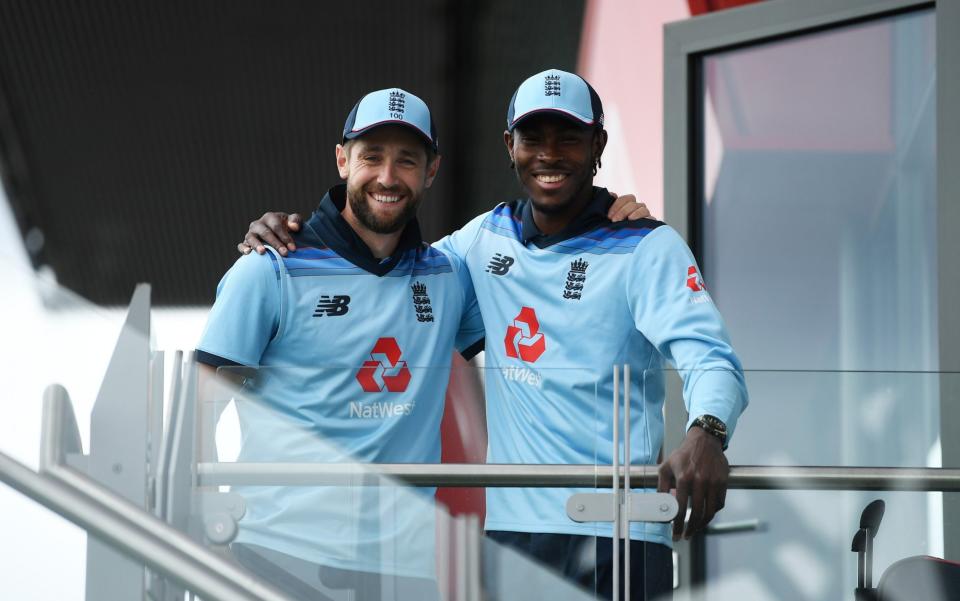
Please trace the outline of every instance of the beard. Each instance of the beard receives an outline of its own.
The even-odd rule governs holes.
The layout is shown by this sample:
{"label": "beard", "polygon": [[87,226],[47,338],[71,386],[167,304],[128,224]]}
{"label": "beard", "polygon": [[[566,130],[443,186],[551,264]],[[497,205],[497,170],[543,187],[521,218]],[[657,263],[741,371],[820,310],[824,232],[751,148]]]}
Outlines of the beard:
{"label": "beard", "polygon": [[[378,234],[391,234],[402,230],[410,221],[414,219],[421,199],[421,195],[415,195],[405,186],[400,185],[389,188],[385,188],[381,186],[373,186],[365,190],[363,186],[353,187],[347,186],[347,200],[353,213],[361,224],[367,229]],[[377,216],[370,205],[374,200],[368,200],[367,193],[399,193],[407,198],[406,203],[401,212],[391,219],[384,219]]]}

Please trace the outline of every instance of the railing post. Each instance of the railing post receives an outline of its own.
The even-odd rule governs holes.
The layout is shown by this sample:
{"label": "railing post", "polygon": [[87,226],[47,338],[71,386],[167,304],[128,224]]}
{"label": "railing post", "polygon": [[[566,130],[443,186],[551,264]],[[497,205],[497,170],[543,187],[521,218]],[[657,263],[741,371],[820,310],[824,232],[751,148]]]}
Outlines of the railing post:
{"label": "railing post", "polygon": [[619,601],[619,581],[620,561],[619,544],[621,525],[620,473],[619,452],[619,433],[620,429],[619,410],[620,399],[619,390],[620,379],[619,366],[615,365],[613,369],[613,453],[612,457],[613,475],[612,498],[613,502],[612,555],[613,560],[612,575],[613,586],[612,591],[612,601]]}

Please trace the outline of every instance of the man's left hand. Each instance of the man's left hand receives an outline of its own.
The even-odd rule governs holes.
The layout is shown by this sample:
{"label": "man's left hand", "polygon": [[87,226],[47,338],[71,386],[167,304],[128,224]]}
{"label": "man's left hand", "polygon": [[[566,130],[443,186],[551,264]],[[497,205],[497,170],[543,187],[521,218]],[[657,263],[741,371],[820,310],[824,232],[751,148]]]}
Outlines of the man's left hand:
{"label": "man's left hand", "polygon": [[651,216],[649,209],[644,203],[638,201],[634,195],[630,194],[620,196],[613,192],[609,192],[614,201],[609,208],[607,216],[611,221],[616,222],[624,220],[637,220],[647,218]]}
{"label": "man's left hand", "polygon": [[[677,540],[682,536],[688,539],[707,525],[724,505],[729,471],[729,464],[723,452],[721,441],[701,428],[694,426],[689,430],[680,447],[670,454],[660,467],[658,474],[658,492],[668,492],[674,488],[679,508],[673,527],[673,539]],[[684,531],[684,522],[688,506],[691,511],[690,519]]]}

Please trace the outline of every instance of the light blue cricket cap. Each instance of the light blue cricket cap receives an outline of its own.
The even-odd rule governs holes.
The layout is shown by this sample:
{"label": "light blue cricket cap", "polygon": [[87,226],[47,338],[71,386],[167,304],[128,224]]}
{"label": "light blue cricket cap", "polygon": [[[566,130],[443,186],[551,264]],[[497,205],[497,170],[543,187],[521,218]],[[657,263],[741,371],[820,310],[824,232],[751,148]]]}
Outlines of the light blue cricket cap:
{"label": "light blue cricket cap", "polygon": [[572,120],[582,125],[603,127],[603,108],[598,94],[584,79],[575,74],[556,69],[549,69],[528,78],[518,87],[510,101],[507,114],[507,130],[512,131],[522,121],[532,115],[546,112],[554,113]]}
{"label": "light blue cricket cap", "polygon": [[420,134],[435,151],[439,150],[436,128],[429,109],[424,101],[415,95],[399,88],[389,88],[368,93],[359,100],[346,119],[343,132],[343,142],[351,140],[379,126],[388,125],[398,125],[410,127]]}

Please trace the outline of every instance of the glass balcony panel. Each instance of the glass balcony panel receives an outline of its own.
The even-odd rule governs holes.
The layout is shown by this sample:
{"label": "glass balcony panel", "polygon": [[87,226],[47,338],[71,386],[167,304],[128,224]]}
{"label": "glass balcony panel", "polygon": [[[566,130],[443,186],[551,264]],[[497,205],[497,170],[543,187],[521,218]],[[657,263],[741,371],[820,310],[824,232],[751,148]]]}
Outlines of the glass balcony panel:
{"label": "glass balcony panel", "polygon": [[[520,358],[512,365],[480,367],[471,375],[455,373],[451,381],[480,381],[486,409],[487,462],[490,466],[520,464],[530,467],[572,465],[582,468],[587,480],[578,486],[528,486],[486,487],[484,589],[498,599],[516,598],[518,590],[536,594],[541,584],[561,598],[595,598],[598,588],[596,558],[598,551],[598,532],[602,532],[603,525],[575,522],[568,516],[567,505],[572,495],[596,493],[596,467],[604,436],[604,425],[596,420],[598,375],[590,370],[574,367],[564,369],[544,367]],[[533,580],[528,579],[525,566],[540,568],[531,572]],[[457,404],[448,401],[448,411]]]}
{"label": "glass balcony panel", "polygon": [[[677,545],[679,570],[699,570],[694,581],[703,583],[704,594],[724,598],[747,591],[751,599],[849,597],[857,581],[857,556],[849,550],[864,507],[878,498],[886,503],[886,516],[874,547],[874,586],[884,571],[902,558],[927,555],[951,559],[949,541],[957,535],[956,493],[897,490],[908,486],[891,482],[878,486],[879,473],[867,480],[812,484],[780,479],[781,490],[745,490],[734,484],[705,535]],[[940,406],[960,401],[957,395],[960,374],[927,372],[788,371],[746,371],[743,377],[751,402],[737,423],[726,455],[731,465],[771,467],[835,466],[853,468],[935,468],[942,467]],[[656,392],[659,381],[666,381],[668,427],[678,419],[685,428],[689,417],[682,409],[684,392],[710,397],[705,388],[718,373],[715,369],[657,373],[653,369],[646,374],[649,392]]]}
{"label": "glass balcony panel", "polygon": [[[221,462],[238,466],[255,458],[244,455],[244,443],[258,442],[266,451],[253,462],[347,466],[326,476],[337,481],[320,483],[317,469],[305,476],[279,466],[277,479],[264,484],[231,482],[220,487],[209,471],[199,470],[200,490],[178,489],[181,509],[194,493],[240,492],[255,488],[332,496],[309,506],[303,532],[316,527],[309,515],[331,515],[340,530],[304,537],[312,548],[331,541],[339,531],[347,542],[333,545],[340,563],[367,567],[334,575],[303,565],[305,554],[272,555],[267,561],[298,577],[273,578],[274,584],[318,580],[332,597],[402,598],[410,583],[398,579],[400,566],[415,563],[432,570],[423,589],[444,599],[461,599],[480,589],[490,598],[515,598],[522,595],[577,599],[598,597],[596,582],[578,588],[518,550],[482,536],[475,506],[436,501],[435,487],[404,484],[400,478],[379,473],[374,456],[364,455],[363,437],[309,427],[291,413],[273,411],[243,389],[224,387],[197,406],[199,467]],[[746,585],[761,599],[848,595],[857,582],[857,557],[848,550],[863,509],[872,499],[884,499],[887,510],[874,546],[874,582],[899,559],[917,554],[944,555],[955,528],[956,494],[903,491],[731,490],[709,533],[699,541],[718,567],[705,582],[706,593],[721,595]],[[914,372],[859,372],[747,371],[744,377],[752,402],[738,424],[728,458],[733,465],[808,465],[934,467],[940,465],[939,408],[958,388],[957,374]],[[544,431],[582,442],[595,483],[575,492],[607,493],[598,476],[613,461],[613,373],[600,376],[538,369],[536,374],[459,365],[455,369],[442,415],[414,433],[427,439],[454,432],[462,445],[455,462],[483,463],[492,424],[484,422],[479,398],[515,399],[518,387],[592,377],[589,414],[532,413],[513,441],[539,418]],[[79,529],[3,486],[5,517],[17,543],[1,546],[12,564],[26,567],[0,579],[0,592],[14,599],[35,591],[65,599],[84,599],[87,576],[86,535]],[[15,397],[37,406],[32,441],[27,431],[1,439],[0,449],[36,466],[40,419],[39,400],[46,384],[65,375],[96,373],[97,385],[81,384],[73,398],[82,444],[89,453],[97,392],[112,385],[111,356],[124,313],[83,310],[83,302],[75,315],[100,324],[92,329],[71,325],[62,312],[44,316],[38,328],[70,334],[50,356],[71,355],[44,365]],[[631,462],[635,465],[654,463],[663,410],[658,399],[682,392],[682,375],[631,369]],[[310,377],[359,391],[338,409],[360,422],[405,412],[390,401],[383,370],[370,375],[381,391],[365,393],[359,368],[297,371],[265,367],[257,377],[283,381],[290,390],[315,388]],[[216,552],[234,555],[228,546],[215,543],[229,540],[230,496],[201,495],[178,528]],[[43,351],[42,340],[24,339],[25,356],[11,358],[12,373],[29,373],[28,353]],[[608,522],[588,523],[594,554],[610,543]],[[640,554],[646,578],[631,570],[631,586],[650,588],[651,567],[648,541]],[[58,582],[37,581],[31,563],[60,566]],[[409,366],[410,380],[451,377],[447,370]],[[323,384],[302,408],[308,412],[324,405]],[[559,393],[550,396],[551,410],[562,410],[573,398]],[[21,406],[4,408],[6,429],[14,419],[24,421]],[[146,458],[154,457],[155,429],[146,425]],[[149,349],[149,335],[133,332],[133,344]],[[127,469],[127,463],[99,480],[108,485]],[[159,398],[170,401],[169,377],[164,375]],[[641,474],[632,487],[638,492],[653,485]],[[545,449],[524,462],[548,463]],[[627,456],[622,432],[618,460],[623,464]],[[579,556],[590,572],[597,557]],[[157,389],[144,385],[145,396],[157,399]],[[680,553],[678,569],[687,569],[688,556]],[[253,510],[236,521],[240,533]],[[749,559],[756,549],[764,549],[762,561]],[[168,371],[175,361],[169,353],[162,358]],[[687,378],[701,382],[705,373],[687,373]],[[161,504],[145,491],[153,512]],[[459,416],[448,429],[440,425],[450,416]],[[223,370],[249,379],[250,371]],[[563,499],[574,490],[555,488]],[[226,482],[238,476],[216,472]],[[667,409],[666,426],[677,418]],[[662,526],[639,524],[640,531]],[[212,447],[216,458],[201,456]],[[747,450],[762,445],[763,454]],[[413,452],[410,444],[396,452]]]}
{"label": "glass balcony panel", "polygon": [[[0,451],[33,469],[38,469],[43,394],[49,384],[58,383],[70,390],[75,402],[83,443],[87,449],[90,414],[101,380],[123,322],[123,311],[97,307],[46,277],[38,276],[17,244],[6,244],[0,251],[0,279],[3,283],[3,310],[0,314],[0,328],[4,342],[0,347],[0,373],[3,377],[3,397],[0,401]],[[86,535],[83,530],[7,486],[0,485],[0,559],[5,568],[0,571],[0,599],[80,599],[84,589]],[[18,232],[4,230],[8,240],[16,240]],[[5,211],[6,199],[0,190],[0,210]],[[56,566],[56,578],[51,578],[51,566]]]}
{"label": "glass balcony panel", "polygon": [[[215,454],[221,468],[254,468],[262,474],[205,479],[201,468],[201,483],[233,481],[228,494],[242,497],[246,510],[229,550],[255,574],[301,597],[315,591],[332,598],[347,594],[330,584],[344,577],[363,589],[364,598],[428,598],[435,588],[444,599],[471,598],[481,590],[492,600],[548,593],[558,599],[594,598],[595,524],[579,526],[587,533],[574,569],[580,583],[561,577],[541,563],[544,544],[528,545],[521,530],[534,517],[540,520],[527,531],[574,524],[566,515],[566,501],[571,494],[596,488],[490,487],[484,504],[474,495],[456,495],[461,487],[415,486],[400,473],[383,473],[377,464],[388,463],[401,471],[419,464],[495,462],[529,464],[573,462],[573,452],[592,475],[596,451],[591,419],[596,408],[591,381],[587,405],[565,411],[566,398],[554,397],[554,407],[536,406],[537,412],[511,417],[512,425],[504,426],[503,412],[530,410],[516,405],[516,386],[556,387],[558,382],[591,377],[571,370],[524,370],[474,367],[458,363],[453,370],[402,365],[406,374],[376,367],[303,369],[274,367],[217,369],[214,387],[200,386],[209,396],[201,404],[201,454],[207,463]],[[417,397],[407,405],[399,388],[441,378],[451,380],[447,398]],[[561,434],[557,429],[576,434],[580,447],[544,448],[542,441]],[[504,403],[491,425],[484,418],[483,393],[490,403]],[[484,513],[489,527],[499,533],[481,536]],[[228,490],[222,486],[206,486],[208,492]],[[306,587],[298,591],[288,587],[298,581]],[[415,425],[403,419],[420,416]],[[576,432],[585,425],[589,436]]]}

